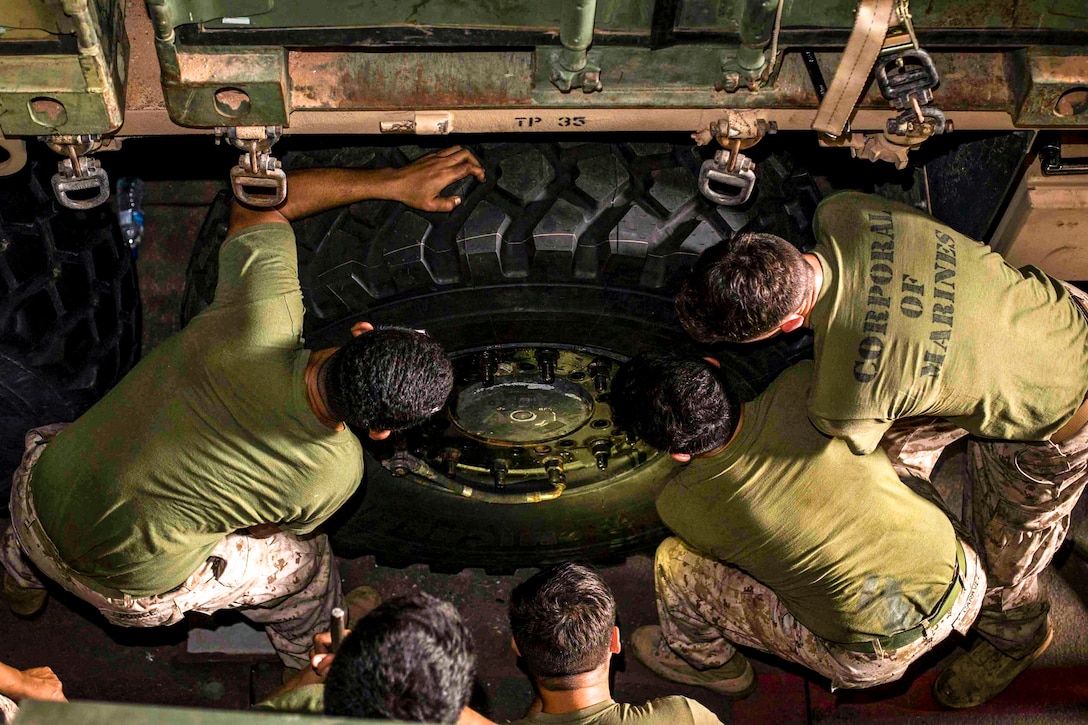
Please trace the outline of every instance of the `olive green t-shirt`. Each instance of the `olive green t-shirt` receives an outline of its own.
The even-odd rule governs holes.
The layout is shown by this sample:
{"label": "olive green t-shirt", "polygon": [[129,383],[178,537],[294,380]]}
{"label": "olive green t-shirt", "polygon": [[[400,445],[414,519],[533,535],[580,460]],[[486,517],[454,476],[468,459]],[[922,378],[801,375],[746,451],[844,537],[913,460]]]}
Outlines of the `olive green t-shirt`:
{"label": "olive green t-shirt", "polygon": [[677,470],[656,501],[663,523],[693,547],[737,567],[772,589],[797,620],[820,638],[839,643],[859,642],[912,628],[933,611],[951,584],[956,563],[956,539],[950,522],[940,510],[902,484],[882,450],[860,458],[851,454],[844,442],[819,433],[806,418],[806,400],[812,377],[812,361],[803,361],[784,372],[758,398],[743,407],[739,430],[726,448],[716,455],[695,459]]}
{"label": "olive green t-shirt", "polygon": [[621,704],[610,700],[567,714],[548,714],[540,713],[515,721],[512,725],[720,725],[720,721],[712,712],[695,700],[680,696],[670,696],[651,700],[642,705]]}
{"label": "olive green t-shirt", "polygon": [[281,712],[311,714],[324,714],[324,701],[325,683],[316,683],[296,688],[267,699],[256,706],[257,709],[265,709]]}
{"label": "olive green t-shirt", "polygon": [[824,269],[823,287],[808,322],[815,332],[816,379],[809,402],[810,419],[821,431],[845,439],[856,454],[871,452],[894,419],[926,415],[943,417],[974,434],[987,438],[1038,441],[1048,439],[1075,412],[1088,390],[1088,324],[1063,285],[1031,265],[1017,271],[987,246],[960,234],[915,208],[851,191],[826,199],[813,220],[818,244],[814,251]]}
{"label": "olive green t-shirt", "polygon": [[361,444],[350,431],[334,431],[321,424],[308,406],[303,373],[309,356],[302,343],[303,304],[298,279],[294,236],[289,224],[256,225],[233,236],[222,245],[215,301],[178,333],[152,351],[109,394],[51,442],[32,471],[31,490],[43,528],[67,565],[93,582],[138,597],[167,592],[182,583],[228,533],[269,522],[299,536],[312,531],[344,503],[360,483],[363,465]]}

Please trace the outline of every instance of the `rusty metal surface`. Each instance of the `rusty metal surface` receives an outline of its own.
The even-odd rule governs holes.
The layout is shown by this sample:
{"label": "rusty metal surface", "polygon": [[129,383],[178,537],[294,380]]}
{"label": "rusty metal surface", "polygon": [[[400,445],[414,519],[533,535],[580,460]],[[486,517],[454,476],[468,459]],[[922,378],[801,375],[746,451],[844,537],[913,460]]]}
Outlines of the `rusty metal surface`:
{"label": "rusty metal surface", "polygon": [[1011,83],[1015,96],[1015,118],[1019,125],[1082,127],[1088,125],[1088,105],[1076,102],[1076,92],[1088,88],[1088,57],[1083,49],[1066,49],[1062,50],[1031,48],[1009,55]]}
{"label": "rusty metal surface", "polygon": [[289,108],[286,101],[288,84],[284,51],[277,49],[240,48],[227,52],[176,55],[178,76],[164,83],[165,100],[172,119],[181,125],[209,128],[226,125],[250,126],[285,125]]}
{"label": "rusty metal surface", "polygon": [[[625,48],[605,48],[594,57],[602,65],[603,92],[590,96],[581,92],[561,93],[550,83],[552,49],[537,50],[535,60],[529,51],[405,53],[291,51],[287,65],[292,79],[291,110],[350,110],[496,108],[515,106],[597,108],[638,107],[816,108],[817,98],[798,54],[787,54],[774,86],[755,92],[724,93],[713,89],[721,74],[717,66],[718,50],[702,48],[671,48],[653,52]],[[933,58],[943,79],[937,96],[942,108],[969,110],[1006,110],[1011,102],[1004,76],[1004,54],[993,52],[969,54],[936,53]],[[874,85],[862,101],[862,107],[879,108],[888,107]],[[838,54],[819,54],[819,60],[830,76],[837,65]],[[216,79],[225,86],[232,77],[226,67]],[[247,72],[243,65],[235,64],[236,71]]]}
{"label": "rusty metal surface", "polygon": [[528,105],[531,101],[532,53],[519,51],[423,53],[310,52],[294,51],[288,55],[288,66],[292,82],[291,105],[294,110],[325,109],[345,109],[456,108]]}
{"label": "rusty metal surface", "polygon": [[[808,129],[817,102],[798,54],[787,54],[775,88],[754,94],[745,91],[732,96],[711,90],[721,73],[711,50],[704,47],[702,56],[685,49],[616,53],[605,71],[606,92],[590,98],[581,93],[561,94],[544,78],[532,79],[533,60],[531,51],[490,53],[369,53],[362,51],[291,51],[286,64],[292,80],[285,134],[380,134],[380,122],[411,122],[416,108],[451,113],[455,132],[474,133],[555,131],[566,132],[633,130],[699,130],[718,118],[714,109],[758,107],[764,117],[775,120],[783,130]],[[1013,102],[1006,75],[1006,53],[934,53],[943,81],[935,96],[960,129],[1009,129]],[[153,61],[151,25],[142,7],[130,26],[135,62],[126,123],[121,135],[201,133],[200,129],[178,126],[167,118]],[[873,86],[863,100],[853,126],[859,130],[879,130],[891,111]],[[816,54],[826,77],[832,75],[839,59],[836,53]],[[203,74],[205,82],[226,84],[227,78]],[[1008,63],[1012,68],[1017,62],[1011,53]],[[140,0],[128,0],[131,9]],[[185,103],[197,100],[183,95]]]}
{"label": "rusty metal surface", "polygon": [[126,93],[126,112],[130,113],[136,110],[151,108],[165,108],[159,69],[154,46],[154,33],[145,2],[141,0],[126,0],[126,29],[130,45],[129,68]]}

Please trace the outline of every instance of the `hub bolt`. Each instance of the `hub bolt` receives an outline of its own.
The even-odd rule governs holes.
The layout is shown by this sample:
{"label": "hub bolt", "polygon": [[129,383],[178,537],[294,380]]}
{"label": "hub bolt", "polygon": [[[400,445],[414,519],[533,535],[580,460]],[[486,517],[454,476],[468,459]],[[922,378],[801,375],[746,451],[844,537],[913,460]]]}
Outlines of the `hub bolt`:
{"label": "hub bolt", "polygon": [[610,361],[598,357],[593,360],[589,366],[589,371],[593,377],[595,389],[598,394],[603,394],[608,388],[610,381],[609,377],[612,365]]}
{"label": "hub bolt", "polygon": [[558,351],[551,349],[541,349],[536,352],[536,361],[541,371],[541,375],[544,383],[549,385],[554,383],[556,376],[556,369],[558,361]]}
{"label": "hub bolt", "polygon": [[595,457],[598,469],[603,470],[607,469],[609,463],[612,445],[611,441],[602,439],[593,442],[591,446],[591,450]]}

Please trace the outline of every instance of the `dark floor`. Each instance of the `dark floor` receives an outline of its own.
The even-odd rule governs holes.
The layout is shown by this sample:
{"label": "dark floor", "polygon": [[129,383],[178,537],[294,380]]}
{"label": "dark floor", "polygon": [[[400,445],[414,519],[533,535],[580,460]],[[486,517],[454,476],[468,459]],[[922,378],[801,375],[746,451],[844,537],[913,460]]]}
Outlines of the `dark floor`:
{"label": "dark floor", "polygon": [[[760,682],[754,695],[735,704],[703,690],[672,685],[658,679],[629,657],[616,658],[614,698],[635,702],[666,694],[692,695],[718,714],[723,722],[788,724],[843,721],[924,722],[950,719],[970,723],[1088,722],[1088,565],[1064,551],[1059,558],[1061,568],[1050,576],[1057,633],[1051,650],[1004,694],[982,708],[964,713],[943,712],[932,700],[929,687],[943,663],[962,643],[948,643],[916,666],[900,684],[872,692],[830,694],[824,682],[770,657],[752,654]],[[62,592],[51,600],[44,615],[31,623],[15,619],[5,607],[0,607],[0,660],[20,668],[49,664],[59,673],[69,698],[234,709],[246,708],[278,685],[282,669],[273,656],[215,658],[186,652],[186,624],[159,630],[126,630],[106,625],[96,612]],[[528,571],[514,576],[494,576],[471,570],[455,575],[432,574],[424,568],[392,569],[376,566],[370,557],[341,561],[345,589],[364,583],[376,587],[385,597],[422,590],[454,602],[466,617],[476,637],[479,659],[478,709],[499,721],[520,716],[530,699],[530,688],[513,663],[505,617],[506,596]],[[185,182],[149,182],[145,207],[148,227],[138,261],[144,308],[145,352],[175,330],[188,253],[216,184],[193,179]],[[639,556],[602,572],[618,597],[623,632],[656,621],[650,558]],[[944,465],[944,478],[953,486],[962,465],[962,456]]]}

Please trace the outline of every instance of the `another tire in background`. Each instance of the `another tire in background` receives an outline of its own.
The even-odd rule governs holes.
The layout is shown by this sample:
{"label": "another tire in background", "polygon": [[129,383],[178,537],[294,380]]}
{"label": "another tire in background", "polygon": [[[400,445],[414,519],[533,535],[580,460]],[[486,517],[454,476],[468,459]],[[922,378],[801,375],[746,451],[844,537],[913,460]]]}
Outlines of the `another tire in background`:
{"label": "another tire in background", "polygon": [[108,204],[85,212],[66,209],[55,202],[49,180],[56,162],[34,160],[16,174],[0,179],[0,503],[0,510],[6,510],[11,477],[22,456],[25,432],[35,426],[73,420],[106,393],[137,362],[140,351],[141,308],[135,266]]}

